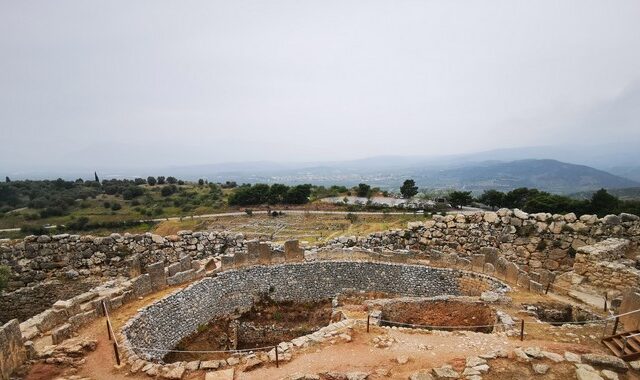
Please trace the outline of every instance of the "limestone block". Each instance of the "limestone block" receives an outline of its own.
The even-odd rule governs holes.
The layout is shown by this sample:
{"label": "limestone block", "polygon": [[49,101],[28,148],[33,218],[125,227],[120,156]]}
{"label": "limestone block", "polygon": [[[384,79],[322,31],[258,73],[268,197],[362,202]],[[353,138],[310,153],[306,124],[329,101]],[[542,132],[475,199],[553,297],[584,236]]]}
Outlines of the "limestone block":
{"label": "limestone block", "polygon": [[530,278],[528,274],[525,272],[523,271],[519,273],[518,276],[517,284],[521,287],[525,289],[529,289],[530,287]]}
{"label": "limestone block", "polygon": [[180,263],[181,269],[180,271],[186,271],[195,268],[192,268],[192,257],[189,255],[183,255],[185,256],[181,257],[179,263]]}
{"label": "limestone block", "polygon": [[59,326],[52,330],[51,335],[53,344],[56,345],[61,343],[72,336],[72,329],[70,324],[68,323],[62,324],[64,325]]}
{"label": "limestone block", "polygon": [[493,247],[482,247],[480,250],[480,254],[486,255],[485,256],[485,262],[493,264],[494,266],[497,264],[498,256],[498,249]]}
{"label": "limestone block", "polygon": [[247,252],[245,252],[239,251],[241,252],[236,252],[234,255],[234,264],[235,268],[241,268],[249,265],[248,255]]}
{"label": "limestone block", "polygon": [[133,295],[136,297],[141,297],[146,295],[152,292],[152,288],[151,279],[149,274],[144,274],[139,276],[132,280],[132,285]]}
{"label": "limestone block", "polygon": [[182,266],[180,262],[179,262],[171,264],[167,268],[167,272],[168,277],[171,277],[182,270]]}
{"label": "limestone block", "polygon": [[514,263],[509,262],[511,263],[507,263],[505,280],[510,283],[514,284],[517,282],[518,278],[519,270],[518,266]]}
{"label": "limestone block", "polygon": [[219,258],[221,258],[221,270],[223,271],[227,270],[232,269],[236,266],[235,265],[234,255],[223,255]]}
{"label": "limestone block", "polygon": [[27,355],[23,341],[19,323],[17,319],[13,319],[0,327],[0,379],[9,379],[12,372],[22,365],[27,360]]}
{"label": "limestone block", "polygon": [[146,266],[146,272],[149,274],[152,288],[157,291],[166,288],[166,275],[163,261],[160,261]]}
{"label": "limestone block", "polygon": [[300,262],[304,261],[304,250],[300,248],[298,240],[290,240],[285,242],[284,246],[285,262]]}
{"label": "limestone block", "polygon": [[481,254],[474,254],[471,259],[472,265],[473,270],[481,272],[483,269],[485,261],[485,255]]}
{"label": "limestone block", "polygon": [[543,294],[545,290],[545,288],[541,283],[534,281],[530,281],[530,286],[529,290],[534,293],[541,294]]}

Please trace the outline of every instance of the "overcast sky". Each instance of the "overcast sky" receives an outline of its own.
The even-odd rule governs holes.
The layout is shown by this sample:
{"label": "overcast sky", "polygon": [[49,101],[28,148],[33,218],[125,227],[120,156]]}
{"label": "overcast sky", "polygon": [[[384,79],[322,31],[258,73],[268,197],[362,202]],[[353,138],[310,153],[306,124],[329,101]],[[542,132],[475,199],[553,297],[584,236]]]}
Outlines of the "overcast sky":
{"label": "overcast sky", "polygon": [[472,152],[497,148],[577,142],[583,144],[640,140],[640,1],[513,1],[400,0],[244,1],[60,1],[0,0],[0,169],[12,171],[28,167],[172,164],[178,165],[257,160],[296,161],[337,160],[389,154],[430,155]]}

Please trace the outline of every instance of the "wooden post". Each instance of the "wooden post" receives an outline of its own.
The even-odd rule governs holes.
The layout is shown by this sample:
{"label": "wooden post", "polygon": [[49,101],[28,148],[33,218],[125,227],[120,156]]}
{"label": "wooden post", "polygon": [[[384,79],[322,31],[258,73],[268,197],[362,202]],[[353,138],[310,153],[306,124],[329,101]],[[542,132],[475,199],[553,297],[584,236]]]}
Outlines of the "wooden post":
{"label": "wooden post", "polygon": [[604,310],[606,313],[608,308],[607,303],[608,299],[608,295],[609,294],[605,293],[604,298]]}
{"label": "wooden post", "polygon": [[367,333],[369,333],[370,329],[370,315],[368,315],[367,318]]}
{"label": "wooden post", "polygon": [[520,340],[523,341],[524,337],[524,328],[525,322],[524,324],[524,319],[522,319],[521,322],[520,336]]}
{"label": "wooden post", "polygon": [[117,343],[115,342],[113,342],[113,346],[116,360],[117,365],[119,366],[121,364],[120,359]]}
{"label": "wooden post", "polygon": [[110,326],[109,320],[107,318],[106,323],[107,330],[108,336],[108,337],[110,341],[113,340],[112,338]]}
{"label": "wooden post", "polygon": [[612,335],[616,335],[617,330],[619,322],[619,317],[616,317],[615,319]]}
{"label": "wooden post", "polygon": [[276,367],[279,368],[279,359],[278,350],[278,346],[275,346],[275,353],[276,363]]}

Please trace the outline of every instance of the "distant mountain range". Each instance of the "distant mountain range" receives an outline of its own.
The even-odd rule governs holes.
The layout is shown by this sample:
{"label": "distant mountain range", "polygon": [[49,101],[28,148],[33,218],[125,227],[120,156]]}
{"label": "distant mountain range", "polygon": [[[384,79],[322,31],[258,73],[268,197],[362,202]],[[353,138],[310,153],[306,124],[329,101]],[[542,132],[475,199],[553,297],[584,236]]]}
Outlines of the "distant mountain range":
{"label": "distant mountain range", "polygon": [[185,173],[213,173],[206,177],[214,181],[234,180],[238,182],[295,183],[305,182],[328,185],[335,184],[353,185],[362,182],[388,189],[397,189],[405,178],[413,178],[421,188],[438,189],[461,189],[476,192],[491,189],[506,191],[520,187],[532,187],[555,193],[573,193],[594,190],[601,188],[615,189],[639,186],[639,182],[584,165],[578,165],[547,159],[528,159],[505,162],[499,161],[488,161],[476,163],[460,163],[428,162],[402,157],[377,157],[363,160],[327,163],[320,165],[295,168],[278,165],[270,166],[263,162],[259,171],[252,164],[232,166],[234,170],[225,170],[231,166],[189,168]]}
{"label": "distant mountain range", "polygon": [[323,185],[354,185],[363,182],[389,190],[398,190],[404,179],[413,178],[419,187],[426,189],[463,189],[477,193],[487,189],[509,190],[519,187],[533,187],[555,193],[569,194],[594,191],[600,188],[617,189],[640,187],[640,142],[629,141],[619,144],[604,144],[597,146],[552,146],[507,148],[475,153],[441,156],[380,156],[344,161],[293,162],[254,161],[180,166],[150,165],[128,166],[116,160],[109,166],[92,167],[90,161],[75,167],[40,167],[36,169],[28,168],[0,171],[0,175],[9,175],[12,179],[65,178],[92,178],[95,169],[102,178],[130,178],[163,175],[189,180],[204,178],[214,182],[235,181],[239,183],[283,183],[287,184],[308,183]]}

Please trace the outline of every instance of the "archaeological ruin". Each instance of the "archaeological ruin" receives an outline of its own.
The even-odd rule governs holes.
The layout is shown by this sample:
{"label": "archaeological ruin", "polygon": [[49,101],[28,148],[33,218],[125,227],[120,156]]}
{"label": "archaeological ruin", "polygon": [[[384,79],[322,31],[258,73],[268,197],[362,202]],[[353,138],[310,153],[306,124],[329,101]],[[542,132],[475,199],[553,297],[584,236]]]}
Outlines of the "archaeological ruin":
{"label": "archaeological ruin", "polygon": [[[0,294],[0,379],[5,380],[41,364],[58,368],[60,378],[90,378],[86,365],[97,352],[107,352],[109,363],[101,370],[116,377],[236,379],[265,378],[299,379],[458,378],[502,378],[492,368],[504,365],[503,372],[526,377],[555,373],[581,379],[634,378],[640,368],[640,341],[633,335],[640,327],[640,218],[634,215],[575,215],[527,214],[519,210],[501,209],[495,212],[437,215],[422,222],[410,222],[406,229],[378,232],[361,237],[343,236],[313,247],[294,240],[281,243],[245,239],[243,235],[220,231],[182,231],[172,236],[117,234],[102,237],[73,235],[39,236],[0,241],[0,264],[10,267],[11,276],[7,289]],[[383,359],[336,371],[300,372],[299,365],[310,355],[329,355],[342,346],[362,347]],[[439,354],[452,360],[440,362]],[[464,342],[479,341],[469,348]]]}

